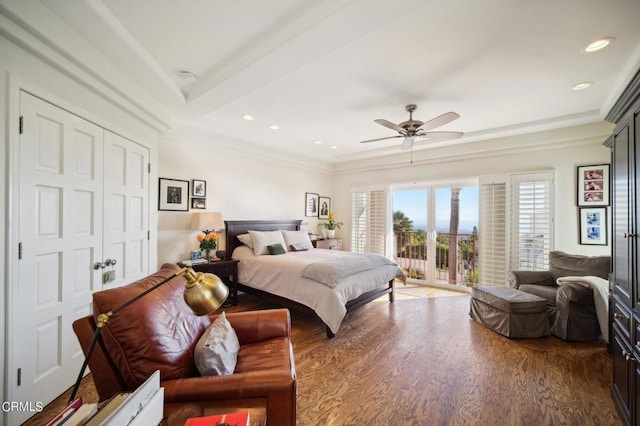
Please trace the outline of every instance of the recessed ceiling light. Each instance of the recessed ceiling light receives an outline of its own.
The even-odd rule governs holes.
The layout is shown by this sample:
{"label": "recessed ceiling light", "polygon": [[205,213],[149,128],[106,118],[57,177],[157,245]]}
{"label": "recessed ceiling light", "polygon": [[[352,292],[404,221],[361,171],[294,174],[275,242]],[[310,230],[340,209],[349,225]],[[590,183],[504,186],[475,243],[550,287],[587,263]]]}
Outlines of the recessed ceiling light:
{"label": "recessed ceiling light", "polygon": [[602,49],[606,47],[610,44],[615,41],[615,37],[606,37],[594,41],[587,46],[584,50],[585,52],[589,53],[597,51]]}
{"label": "recessed ceiling light", "polygon": [[192,72],[184,70],[180,70],[176,72],[176,74],[182,81],[187,82],[196,82],[197,80],[197,76]]}
{"label": "recessed ceiling light", "polygon": [[252,116],[247,114],[248,115],[243,115],[242,117],[244,120],[251,121],[254,119]]}
{"label": "recessed ceiling light", "polygon": [[337,146],[331,146],[331,148],[329,149],[336,150],[337,148]]}
{"label": "recessed ceiling light", "polygon": [[323,141],[321,140],[315,140],[314,143],[315,144],[319,145],[323,143]]}
{"label": "recessed ceiling light", "polygon": [[279,126],[275,124],[272,124],[269,128],[273,130],[278,130],[279,128]]}
{"label": "recessed ceiling light", "polygon": [[572,87],[572,90],[577,91],[583,90],[590,87],[593,83],[594,82],[587,81],[586,82],[582,82],[577,84]]}

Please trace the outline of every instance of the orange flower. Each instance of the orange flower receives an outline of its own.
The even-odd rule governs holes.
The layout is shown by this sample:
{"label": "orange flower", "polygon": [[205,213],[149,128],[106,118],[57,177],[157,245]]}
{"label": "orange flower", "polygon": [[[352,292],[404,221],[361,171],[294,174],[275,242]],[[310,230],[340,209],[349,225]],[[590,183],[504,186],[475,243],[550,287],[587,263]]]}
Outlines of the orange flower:
{"label": "orange flower", "polygon": [[204,238],[205,237],[201,234],[198,234],[197,236],[197,240],[200,242],[202,242]]}

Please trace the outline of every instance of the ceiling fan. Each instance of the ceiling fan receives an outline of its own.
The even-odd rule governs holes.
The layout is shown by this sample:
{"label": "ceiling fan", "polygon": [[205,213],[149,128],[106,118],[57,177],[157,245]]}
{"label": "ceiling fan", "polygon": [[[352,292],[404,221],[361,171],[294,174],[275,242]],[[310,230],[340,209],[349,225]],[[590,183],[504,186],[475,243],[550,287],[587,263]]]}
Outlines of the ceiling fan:
{"label": "ceiling fan", "polygon": [[410,115],[409,120],[396,124],[384,119],[376,119],[375,122],[398,132],[399,136],[394,136],[361,141],[361,143],[367,143],[396,138],[405,138],[400,148],[404,150],[412,148],[416,140],[419,138],[442,141],[460,138],[464,134],[461,132],[443,131],[431,132],[429,130],[442,126],[460,117],[456,112],[448,112],[426,122],[414,120],[412,116],[417,107],[415,104],[408,104],[405,108]]}

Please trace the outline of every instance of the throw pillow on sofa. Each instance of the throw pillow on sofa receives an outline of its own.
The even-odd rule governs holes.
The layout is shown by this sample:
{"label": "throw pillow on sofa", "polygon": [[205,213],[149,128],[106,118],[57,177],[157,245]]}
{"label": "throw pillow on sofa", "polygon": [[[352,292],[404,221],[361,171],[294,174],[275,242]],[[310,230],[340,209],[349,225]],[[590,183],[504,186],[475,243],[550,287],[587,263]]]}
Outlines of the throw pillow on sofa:
{"label": "throw pillow on sofa", "polygon": [[215,375],[228,375],[234,372],[240,347],[238,338],[234,330],[223,312],[206,330],[198,341],[194,350],[194,357],[197,369],[202,376]]}

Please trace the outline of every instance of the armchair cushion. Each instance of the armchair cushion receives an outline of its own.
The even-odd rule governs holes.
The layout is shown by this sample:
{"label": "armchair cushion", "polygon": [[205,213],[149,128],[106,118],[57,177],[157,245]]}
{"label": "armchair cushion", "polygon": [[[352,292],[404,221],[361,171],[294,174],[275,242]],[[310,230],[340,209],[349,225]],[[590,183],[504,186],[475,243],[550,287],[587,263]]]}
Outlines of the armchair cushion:
{"label": "armchair cushion", "polygon": [[225,375],[233,373],[237,363],[238,354],[240,347],[238,339],[236,334],[223,312],[205,331],[199,340],[195,347],[194,356],[197,368],[201,375]]}
{"label": "armchair cushion", "polygon": [[558,278],[568,276],[597,276],[607,280],[610,270],[610,256],[588,256],[568,254],[560,251],[553,251],[549,253],[549,259],[550,271],[555,282]]}
{"label": "armchair cushion", "polygon": [[[129,389],[135,389],[141,384],[156,370],[160,370],[162,380],[176,379],[199,376],[193,355],[193,349],[199,338],[211,322],[208,316],[197,317],[184,302],[183,296],[185,277],[178,276],[111,317],[103,329],[101,335],[105,347]],[[94,293],[93,297],[94,315],[97,321],[98,314],[110,311],[168,277],[175,274],[180,268],[174,264],[164,264],[157,272],[145,278],[125,286]]]}
{"label": "armchair cushion", "polygon": [[507,275],[507,282],[509,286],[517,289],[523,284],[527,284],[547,286],[556,286],[555,280],[553,278],[552,274],[548,271],[533,271],[517,270],[515,271],[509,271]]}

